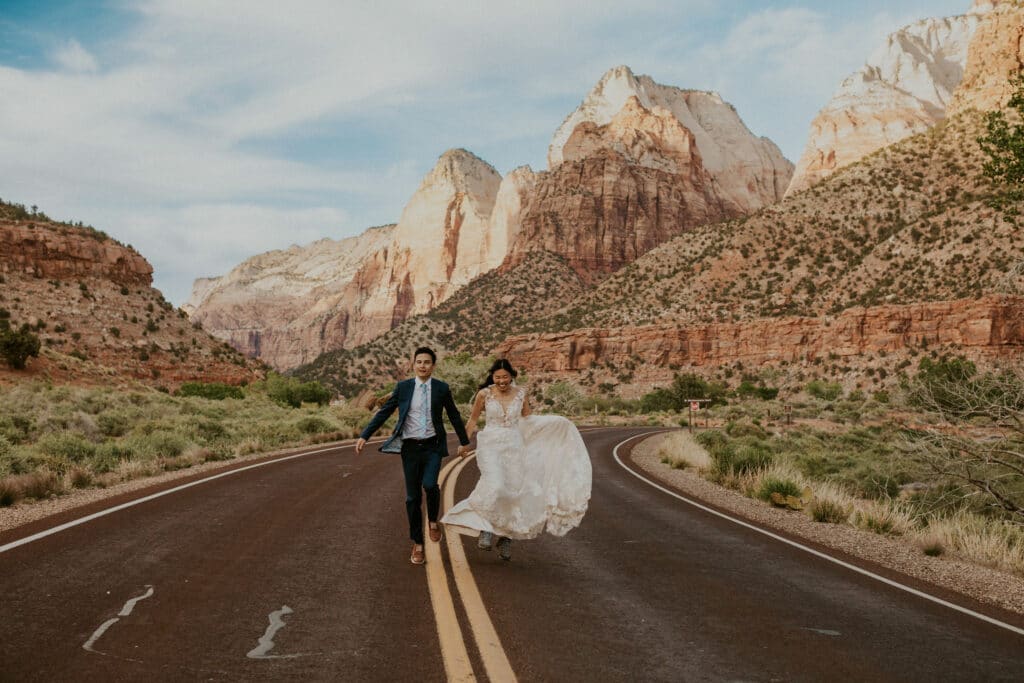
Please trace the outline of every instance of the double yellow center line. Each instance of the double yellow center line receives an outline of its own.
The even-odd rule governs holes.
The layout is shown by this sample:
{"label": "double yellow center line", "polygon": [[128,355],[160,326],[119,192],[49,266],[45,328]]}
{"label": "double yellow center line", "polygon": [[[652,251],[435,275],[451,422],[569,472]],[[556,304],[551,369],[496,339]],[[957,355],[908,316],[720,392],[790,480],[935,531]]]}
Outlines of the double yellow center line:
{"label": "double yellow center line", "polygon": [[[452,529],[444,534],[453,576],[469,625],[488,679],[493,682],[513,682],[517,680],[485,607],[469,566],[459,534]],[[472,681],[476,680],[462,631],[458,622],[453,597],[450,590],[440,545],[427,542],[426,549],[428,587],[435,617],[446,674],[449,681]],[[455,486],[460,473],[475,453],[465,458],[454,459],[445,466],[439,475],[439,484],[443,491],[442,514],[453,505]]]}

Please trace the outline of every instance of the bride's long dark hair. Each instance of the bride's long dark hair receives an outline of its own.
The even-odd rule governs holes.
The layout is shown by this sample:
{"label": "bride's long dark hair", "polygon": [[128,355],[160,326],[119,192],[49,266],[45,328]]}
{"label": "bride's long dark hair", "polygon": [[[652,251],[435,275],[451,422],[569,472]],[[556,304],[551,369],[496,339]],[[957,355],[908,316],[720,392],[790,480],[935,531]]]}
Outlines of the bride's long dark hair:
{"label": "bride's long dark hair", "polygon": [[514,379],[517,377],[518,373],[507,359],[501,358],[494,362],[488,372],[486,379],[478,388],[478,390],[488,387],[494,384],[493,376],[496,371],[501,370],[507,371]]}

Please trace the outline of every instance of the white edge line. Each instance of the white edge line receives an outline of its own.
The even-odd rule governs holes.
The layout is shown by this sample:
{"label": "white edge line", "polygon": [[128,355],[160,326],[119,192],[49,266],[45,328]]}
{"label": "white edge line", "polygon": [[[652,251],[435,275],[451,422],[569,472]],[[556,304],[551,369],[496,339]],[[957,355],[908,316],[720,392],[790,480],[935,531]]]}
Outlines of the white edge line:
{"label": "white edge line", "polygon": [[51,528],[21,539],[0,546],[0,554],[57,533],[113,513],[125,509],[214,480],[249,470],[298,458],[345,448],[350,445],[335,446],[278,458],[235,469],[185,484],[138,499],[121,504]]}
{"label": "white edge line", "polygon": [[623,463],[618,454],[619,448],[631,440],[656,434],[662,432],[655,432],[633,436],[617,444],[613,450],[613,457],[622,468],[634,476],[655,488],[693,506],[724,519],[757,532],[858,573],[898,589],[978,619],[1011,631],[1024,636],[1024,629],[1014,626],[900,583],[839,559],[716,510],[678,494],[641,475]]}

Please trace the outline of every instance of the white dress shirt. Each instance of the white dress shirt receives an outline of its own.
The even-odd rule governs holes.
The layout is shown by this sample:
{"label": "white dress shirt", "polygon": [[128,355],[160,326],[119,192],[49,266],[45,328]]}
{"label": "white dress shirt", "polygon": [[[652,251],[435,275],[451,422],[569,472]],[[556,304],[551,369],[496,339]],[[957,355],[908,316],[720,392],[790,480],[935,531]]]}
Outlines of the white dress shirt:
{"label": "white dress shirt", "polygon": [[[432,437],[436,435],[430,414],[431,396],[430,380],[423,382],[417,377],[414,382],[414,394],[403,427],[402,437],[406,439],[423,439]],[[426,395],[425,403],[423,397],[424,390]]]}

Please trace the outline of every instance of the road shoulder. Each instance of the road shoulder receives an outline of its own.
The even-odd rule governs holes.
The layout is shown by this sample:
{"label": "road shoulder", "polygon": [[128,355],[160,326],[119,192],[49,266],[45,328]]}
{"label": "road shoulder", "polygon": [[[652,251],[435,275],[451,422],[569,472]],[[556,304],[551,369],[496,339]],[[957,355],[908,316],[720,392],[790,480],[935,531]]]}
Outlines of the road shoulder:
{"label": "road shoulder", "polygon": [[858,560],[869,568],[883,570],[883,574],[904,576],[916,582],[936,587],[942,593],[965,596],[979,603],[1009,612],[1019,617],[1024,615],[1024,579],[986,567],[973,564],[951,557],[929,557],[913,544],[897,537],[888,537],[844,526],[816,522],[799,512],[775,508],[704,479],[694,471],[675,469],[661,462],[658,452],[664,434],[656,434],[635,445],[629,453],[629,460],[641,471],[667,487],[721,510],[822,550],[829,549]]}

